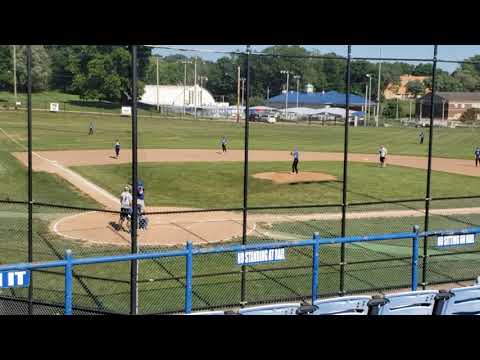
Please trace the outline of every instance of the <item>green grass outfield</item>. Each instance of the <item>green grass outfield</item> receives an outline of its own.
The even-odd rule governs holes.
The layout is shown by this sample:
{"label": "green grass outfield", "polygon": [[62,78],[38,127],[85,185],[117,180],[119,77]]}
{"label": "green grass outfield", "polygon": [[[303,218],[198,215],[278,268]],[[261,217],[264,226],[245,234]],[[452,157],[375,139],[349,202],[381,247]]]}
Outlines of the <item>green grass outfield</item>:
{"label": "green grass outfield", "polygon": [[[146,184],[146,201],[148,206],[180,206],[202,208],[241,207],[243,199],[243,164],[232,162],[216,162],[208,163],[147,163],[139,164],[138,175]],[[380,168],[377,164],[351,163],[349,167],[348,202],[379,201],[393,199],[422,199],[425,193],[426,171],[422,170],[395,166]],[[341,162],[302,162],[301,171],[318,171],[336,176],[338,180],[320,183],[296,184],[275,184],[270,181],[249,177],[249,206],[316,204],[340,204],[342,197],[342,175],[343,167]],[[128,163],[120,165],[108,165],[73,167],[72,169],[115,195],[119,194],[131,177],[131,167]],[[432,194],[437,197],[460,195],[478,195],[478,178],[440,172],[434,172],[432,179]],[[249,174],[274,171],[288,171],[291,163],[281,162],[251,162],[249,166]],[[449,206],[456,206],[452,201]]]}
{"label": "green grass outfield", "polygon": [[[98,149],[111,148],[118,137],[125,150],[131,145],[131,120],[125,117],[78,114],[33,112],[33,146],[35,150]],[[184,120],[180,119],[140,117],[138,121],[138,148],[196,148],[201,149],[218,148],[223,134],[228,137],[230,149],[242,149],[244,144],[244,125],[233,122],[210,120]],[[344,131],[342,127],[322,127],[317,125],[295,124],[276,124],[252,123],[250,127],[250,149],[291,151],[297,145],[300,151],[320,151],[343,152]],[[419,130],[414,128],[350,128],[349,151],[353,153],[376,153],[380,144],[385,144],[391,154],[414,155],[427,156],[428,144],[418,145]],[[433,156],[464,159],[473,159],[474,148],[478,145],[480,129],[453,129],[435,128],[433,148]],[[0,112],[0,127],[26,144],[26,112]],[[88,136],[88,126],[93,119],[97,129],[94,136]]]}

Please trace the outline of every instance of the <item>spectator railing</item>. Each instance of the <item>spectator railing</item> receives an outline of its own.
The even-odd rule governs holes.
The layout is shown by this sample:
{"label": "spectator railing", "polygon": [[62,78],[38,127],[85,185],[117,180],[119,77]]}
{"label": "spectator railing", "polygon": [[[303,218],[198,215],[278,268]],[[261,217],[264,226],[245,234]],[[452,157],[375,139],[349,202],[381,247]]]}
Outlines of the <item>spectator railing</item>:
{"label": "spectator railing", "polygon": [[396,233],[362,236],[320,238],[316,232],[312,239],[295,241],[266,243],[247,245],[231,245],[206,248],[194,248],[191,242],[187,242],[186,249],[155,252],[98,257],[74,258],[71,250],[67,250],[63,260],[33,263],[22,263],[0,266],[0,271],[27,271],[51,268],[63,267],[65,272],[64,293],[64,315],[73,315],[73,268],[76,266],[138,260],[145,260],[172,257],[185,257],[186,261],[185,275],[186,273],[184,304],[184,312],[188,314],[192,312],[192,292],[193,262],[196,255],[220,253],[234,253],[247,251],[301,247],[312,247],[312,255],[311,303],[317,301],[319,270],[319,250],[321,246],[346,243],[355,243],[377,241],[389,241],[403,239],[412,239],[411,266],[411,290],[416,292],[418,283],[418,273],[419,241],[420,237],[472,234],[480,233],[480,227],[449,231],[438,231],[420,232],[418,226],[414,226],[413,232]]}

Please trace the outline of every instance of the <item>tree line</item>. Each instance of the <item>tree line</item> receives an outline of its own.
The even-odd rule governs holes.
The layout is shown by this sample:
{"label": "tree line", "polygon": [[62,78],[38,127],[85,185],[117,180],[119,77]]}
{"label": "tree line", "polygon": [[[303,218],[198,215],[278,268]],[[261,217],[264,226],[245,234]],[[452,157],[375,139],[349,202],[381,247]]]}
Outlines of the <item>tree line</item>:
{"label": "tree line", "polygon": [[[125,103],[131,96],[131,61],[128,46],[86,45],[32,45],[32,79],[33,91],[57,90],[68,93],[77,94],[83,99],[91,99]],[[291,74],[289,88],[296,91],[297,81],[293,75],[298,75],[299,88],[303,89],[308,82],[318,91],[345,91],[345,81],[346,63],[342,57],[334,53],[321,53],[317,50],[308,50],[301,46],[276,45],[263,49],[261,55],[251,55],[251,94],[250,101],[252,105],[262,104],[266,98],[280,94],[286,85],[286,76],[280,72],[287,69]],[[186,83],[192,86],[194,82],[193,62],[195,58],[182,55],[159,56],[152,54],[152,49],[144,46],[138,46],[138,62],[139,96],[141,96],[145,84],[157,84],[157,58],[158,56],[159,80],[160,85],[183,85],[185,80],[185,62],[187,62]],[[213,61],[197,58],[197,76],[208,78],[203,85],[213,94],[217,101],[223,100],[232,103],[236,103],[237,95],[237,66],[242,67],[241,76],[245,77],[245,56],[241,54],[232,54]],[[430,77],[423,82],[408,84],[408,90],[420,95],[431,86],[432,63],[414,64],[402,62],[382,62],[381,87],[382,91],[390,84],[399,85],[400,76],[406,74]],[[437,68],[437,91],[480,91],[480,65],[463,63],[452,73]],[[366,74],[372,74],[372,98],[377,99],[377,83],[378,63],[366,61],[352,61],[351,68],[352,93],[364,95],[368,78]],[[0,90],[13,91],[13,58],[11,45],[0,45]],[[19,93],[26,89],[26,46],[17,45],[17,84]],[[465,60],[480,62],[480,54]]]}

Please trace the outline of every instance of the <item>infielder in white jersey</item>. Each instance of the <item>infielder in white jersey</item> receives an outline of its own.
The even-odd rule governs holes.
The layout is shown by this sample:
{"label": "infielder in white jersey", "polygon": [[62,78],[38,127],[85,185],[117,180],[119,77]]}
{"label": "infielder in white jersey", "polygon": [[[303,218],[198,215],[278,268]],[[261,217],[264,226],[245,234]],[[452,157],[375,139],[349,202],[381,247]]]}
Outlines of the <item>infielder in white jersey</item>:
{"label": "infielder in white jersey", "polygon": [[128,231],[123,228],[123,223],[126,218],[127,220],[127,224],[132,211],[132,196],[129,190],[130,190],[128,186],[127,186],[121,194],[120,197],[121,208],[120,213],[120,217],[119,226],[121,230],[123,230]]}
{"label": "infielder in white jersey", "polygon": [[384,145],[381,145],[379,151],[378,150],[379,154],[381,167],[385,167],[385,161],[387,153],[388,153],[387,150]]}

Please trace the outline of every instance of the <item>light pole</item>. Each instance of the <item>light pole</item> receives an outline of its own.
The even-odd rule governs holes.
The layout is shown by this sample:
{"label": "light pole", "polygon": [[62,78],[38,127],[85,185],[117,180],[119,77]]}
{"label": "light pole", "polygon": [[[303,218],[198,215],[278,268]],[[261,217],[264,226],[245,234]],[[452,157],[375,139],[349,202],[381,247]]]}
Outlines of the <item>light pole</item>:
{"label": "light pole", "polygon": [[398,122],[399,118],[399,100],[400,99],[396,98],[397,102],[396,100],[396,119]]}
{"label": "light pole", "polygon": [[195,57],[194,62],[194,114],[195,120],[197,117],[197,57]]}
{"label": "light pole", "polygon": [[239,122],[240,118],[240,84],[241,74],[241,70],[240,66],[238,66],[237,71],[237,123]]}
{"label": "light pole", "polygon": [[365,93],[364,110],[364,127],[366,127],[366,119],[367,107],[368,91],[368,82],[366,85]]}
{"label": "light pole", "polygon": [[[377,128],[379,124],[379,120],[380,102],[381,97],[380,95],[381,77],[381,62],[379,62],[378,82],[377,97],[377,103],[376,120],[376,126]],[[380,59],[382,55],[381,52],[381,48],[380,50]]]}
{"label": "light pole", "polygon": [[410,98],[409,105],[409,122],[411,122],[412,105],[412,101]]}
{"label": "light pole", "polygon": [[200,81],[200,106],[203,106],[203,81],[208,81],[208,78],[205,76],[201,76],[199,77]]}
{"label": "light pole", "polygon": [[420,117],[420,122],[422,119],[422,110],[423,100],[420,100],[420,115],[419,113]]}
{"label": "light pole", "polygon": [[16,69],[16,45],[13,45],[13,75],[14,93],[14,99],[15,105],[14,104],[15,111],[17,108],[17,88]]}
{"label": "light pole", "polygon": [[371,100],[372,76],[370,74],[366,74],[366,77],[369,78],[369,83],[368,88],[369,92],[368,97],[368,109],[367,107],[368,120],[370,120],[370,116],[371,110],[370,112],[371,104]]}
{"label": "light pole", "polygon": [[298,75],[295,75],[294,78],[295,79],[297,80],[297,93],[296,106],[298,109],[299,103],[299,79],[302,77]]}
{"label": "light pole", "polygon": [[158,56],[154,57],[156,58],[156,102],[157,112],[159,112],[159,58]]}
{"label": "light pole", "polygon": [[286,93],[285,110],[285,120],[287,120],[287,114],[288,104],[288,100],[289,82],[289,76],[290,72],[286,70],[282,70],[281,73],[282,74],[286,74]]}
{"label": "light pole", "polygon": [[240,79],[241,81],[241,105],[243,108],[244,104],[244,98],[245,84],[246,78],[242,78]]}
{"label": "light pole", "polygon": [[[445,103],[445,99],[442,99],[442,123],[444,120],[444,113]],[[447,119],[448,121],[448,116]]]}
{"label": "light pole", "polygon": [[193,62],[191,61],[184,60],[184,61],[179,62],[184,64],[184,80],[183,99],[183,114],[185,117],[186,113],[186,87],[187,69],[187,64],[191,64]]}
{"label": "light pole", "polygon": [[269,99],[269,87],[267,87],[267,102]]}

